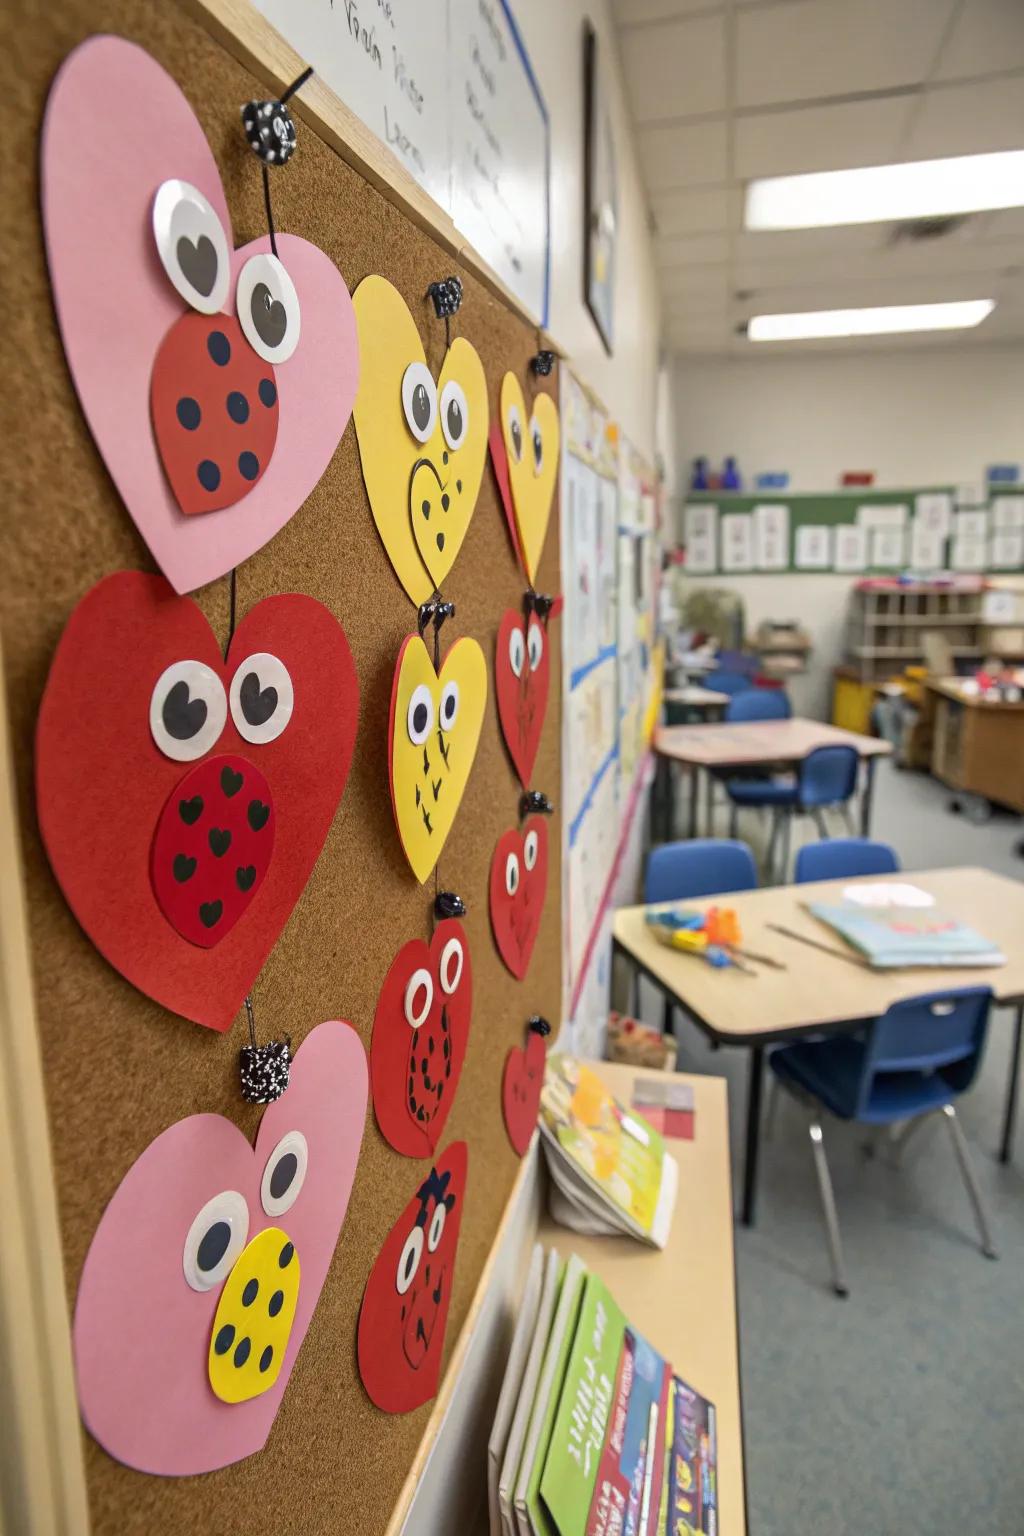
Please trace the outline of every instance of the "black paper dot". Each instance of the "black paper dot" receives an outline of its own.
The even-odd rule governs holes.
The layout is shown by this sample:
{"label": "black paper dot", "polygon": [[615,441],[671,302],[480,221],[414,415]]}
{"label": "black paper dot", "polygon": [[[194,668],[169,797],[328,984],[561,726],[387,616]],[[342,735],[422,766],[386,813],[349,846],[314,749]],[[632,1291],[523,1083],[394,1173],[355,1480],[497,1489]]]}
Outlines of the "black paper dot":
{"label": "black paper dot", "polygon": [[246,423],[250,413],[248,402],[244,394],[239,391],[232,391],[228,394],[226,403],[228,413],[232,420],[239,424]]}
{"label": "black paper dot", "polygon": [[217,490],[221,477],[219,467],[212,461],[207,459],[200,462],[197,471],[198,478],[203,488],[211,493]]}
{"label": "black paper dot", "polygon": [[443,451],[443,464],[447,465],[449,461],[449,455],[447,451]]}
{"label": "black paper dot", "polygon": [[430,499],[423,499],[421,510],[425,518],[429,519],[431,508],[431,504],[429,500]]}
{"label": "black paper dot", "polygon": [[413,723],[414,729],[417,735],[421,735],[426,728],[428,713],[426,703],[420,702],[415,707],[413,713]]}
{"label": "black paper dot", "polygon": [[177,402],[176,412],[179,422],[185,430],[193,431],[199,426],[201,418],[201,412],[197,401],[191,397],[183,397]]}
{"label": "black paper dot", "polygon": [[253,1276],[245,1285],[242,1295],[242,1304],[247,1307],[251,1305],[257,1297],[259,1288],[257,1279]]}
{"label": "black paper dot", "polygon": [[259,397],[263,405],[268,409],[274,406],[277,399],[277,392],[276,387],[272,379],[268,378],[263,378],[258,385],[258,391]]}
{"label": "black paper dot", "polygon": [[249,1337],[243,1337],[238,1344],[235,1349],[233,1358],[236,1368],[241,1368],[245,1364],[249,1357],[251,1350],[251,1343]]}
{"label": "black paper dot", "polygon": [[208,352],[213,362],[219,366],[226,366],[231,356],[231,347],[227,336],[221,331],[217,330],[210,334],[207,341]]}
{"label": "black paper dot", "polygon": [[191,858],[179,853],[174,858],[172,868],[173,875],[176,882],[181,883],[187,882],[193,875],[197,866],[196,858]]}
{"label": "black paper dot", "polygon": [[439,532],[436,536],[436,543],[439,551],[443,551],[445,542],[445,536],[443,532]]}
{"label": "black paper dot", "polygon": [[226,1221],[215,1221],[205,1232],[200,1242],[196,1256],[197,1267],[201,1272],[208,1273],[216,1267],[226,1252],[231,1239],[231,1227]]}
{"label": "black paper dot", "polygon": [[279,1256],[279,1266],[283,1269],[288,1267],[294,1255],[294,1247],[291,1242],[287,1242],[283,1247]]}
{"label": "black paper dot", "polygon": [[270,1180],[270,1192],[273,1199],[279,1200],[284,1196],[294,1180],[297,1170],[298,1160],[296,1154],[289,1152],[280,1157],[273,1170]]}
{"label": "black paper dot", "polygon": [[461,494],[462,490],[462,483],[461,479],[456,479],[456,488],[458,493]]}
{"label": "black paper dot", "polygon": [[219,921],[223,910],[223,904],[219,899],[212,902],[200,904],[199,909],[199,918],[205,928],[212,928]]}
{"label": "black paper dot", "polygon": [[259,462],[255,454],[250,451],[245,451],[238,456],[238,469],[245,479],[251,481],[255,480],[259,473]]}
{"label": "black paper dot", "polygon": [[261,1373],[265,1373],[269,1368],[273,1359],[273,1346],[267,1345],[260,1358],[259,1367]]}
{"label": "black paper dot", "polygon": [[204,804],[202,797],[197,795],[187,800],[179,800],[179,815],[184,823],[189,825],[194,824],[202,813]]}
{"label": "black paper dot", "polygon": [[447,512],[450,505],[450,499],[446,492],[441,498],[442,509]]}
{"label": "black paper dot", "polygon": [[272,1295],[268,1304],[268,1312],[271,1317],[276,1317],[279,1313],[283,1305],[284,1299],[284,1293],[280,1290],[276,1290]]}
{"label": "black paper dot", "polygon": [[235,1337],[235,1327],[227,1322],[217,1333],[214,1344],[215,1353],[222,1356],[230,1349]]}

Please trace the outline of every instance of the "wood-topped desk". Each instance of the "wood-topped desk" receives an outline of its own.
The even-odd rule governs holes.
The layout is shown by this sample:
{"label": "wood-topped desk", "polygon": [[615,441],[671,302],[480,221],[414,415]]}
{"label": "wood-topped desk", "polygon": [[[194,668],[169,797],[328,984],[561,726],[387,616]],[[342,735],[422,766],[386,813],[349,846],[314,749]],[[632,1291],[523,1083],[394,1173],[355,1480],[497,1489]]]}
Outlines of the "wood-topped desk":
{"label": "wood-topped desk", "polygon": [[755,1202],[764,1046],[826,1029],[856,1029],[880,1014],[892,1003],[925,992],[964,986],[991,985],[997,1002],[1018,1005],[1000,1151],[1004,1162],[1009,1158],[1015,1114],[1024,1009],[1024,884],[977,868],[954,868],[899,874],[886,879],[907,881],[933,894],[942,910],[969,923],[1001,949],[1008,964],[994,968],[875,970],[829,955],[772,931],[770,923],[785,926],[842,951],[844,941],[804,910],[805,902],[835,896],[854,881],[846,880],[777,887],[728,895],[728,905],[737,911],[745,947],[785,962],[785,971],[755,965],[756,978],[732,969],[719,971],[691,956],[667,949],[651,936],[644,921],[645,907],[622,908],[614,915],[613,944],[672,1001],[678,1003],[710,1037],[720,1044],[746,1046],[751,1050],[742,1212],[745,1224],[752,1225]]}
{"label": "wood-topped desk", "polygon": [[574,1252],[601,1277],[629,1319],[685,1381],[714,1402],[717,1414],[718,1456],[719,1536],[741,1536],[747,1529],[745,1491],[736,1288],[731,1210],[727,1091],[724,1078],[660,1073],[602,1061],[590,1064],[623,1104],[630,1105],[634,1083],[640,1077],[688,1082],[694,1093],[694,1138],[689,1141],[669,1140],[669,1148],[679,1164],[679,1187],[669,1241],[663,1253],[626,1238],[581,1236],[556,1225],[545,1215],[537,1238],[566,1256]]}
{"label": "wood-topped desk", "polygon": [[931,774],[952,788],[1024,812],[1024,701],[1006,702],[965,692],[961,679],[928,679],[924,685],[936,701],[932,741]]}
{"label": "wood-topped desk", "polygon": [[717,708],[726,708],[731,695],[694,684],[684,686],[669,688],[664,691],[663,696],[665,703],[685,706],[696,711],[707,711]]}

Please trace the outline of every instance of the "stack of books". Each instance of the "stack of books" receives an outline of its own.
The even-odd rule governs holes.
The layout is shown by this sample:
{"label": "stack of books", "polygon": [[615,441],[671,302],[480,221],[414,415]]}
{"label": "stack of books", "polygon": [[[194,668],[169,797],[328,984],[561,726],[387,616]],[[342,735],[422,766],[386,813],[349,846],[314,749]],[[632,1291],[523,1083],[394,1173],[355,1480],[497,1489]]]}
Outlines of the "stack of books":
{"label": "stack of books", "polygon": [[554,1250],[545,1253],[539,1244],[534,1251],[488,1448],[489,1536],[698,1536],[713,1536],[717,1529],[716,1417],[714,1405],[685,1383],[628,1321],[603,1283],[574,1255],[563,1263]]}
{"label": "stack of books", "polygon": [[[812,901],[807,909],[857,950],[872,968],[887,969],[910,967],[988,967],[1006,964],[1005,957],[995,945],[962,922],[940,911],[927,894],[910,885],[883,886],[846,889],[841,902]],[[895,891],[897,902],[886,899]]]}
{"label": "stack of books", "polygon": [[678,1184],[678,1164],[666,1149],[662,1136],[644,1117],[619,1103],[589,1066],[575,1058],[555,1053],[548,1060],[541,1100],[540,1124],[541,1140],[550,1174],[549,1207],[553,1220],[575,1231],[591,1235],[627,1235],[662,1249],[667,1242]]}

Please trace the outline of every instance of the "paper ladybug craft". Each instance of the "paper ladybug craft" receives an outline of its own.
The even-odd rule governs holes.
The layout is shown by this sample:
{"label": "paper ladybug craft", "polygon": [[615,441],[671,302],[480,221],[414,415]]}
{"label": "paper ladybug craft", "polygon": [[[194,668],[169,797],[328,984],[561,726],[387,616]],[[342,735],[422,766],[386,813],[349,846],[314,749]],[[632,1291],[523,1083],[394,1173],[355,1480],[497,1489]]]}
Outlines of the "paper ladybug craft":
{"label": "paper ladybug craft", "polygon": [[549,687],[549,651],[546,627],[537,612],[529,611],[526,617],[509,608],[504,614],[498,630],[495,655],[495,689],[499,719],[504,740],[516,771],[524,788],[529,786],[534,768],[546,711]]}
{"label": "paper ladybug craft", "polygon": [[204,615],[191,599],[176,596],[162,577],[123,571],[100,582],[77,605],[58,645],[40,707],[36,743],[36,782],[39,825],[52,868],[78,921],[106,959],[134,985],[173,1012],[221,1031],[231,1023],[309,878],[337,808],[348,774],[357,727],[358,683],[346,636],[332,613],[307,595],[279,595],[256,604],[238,623],[225,661]]}
{"label": "paper ladybug craft", "polygon": [[465,1054],[472,1013],[472,974],[467,936],[459,920],[440,921],[429,944],[412,939],[399,950],[385,978],[375,1013],[370,1057],[374,1110],[383,1135],[398,1152],[416,1158],[431,1157],[439,1141],[455,1095]]}
{"label": "paper ladybug craft", "polygon": [[507,371],[501,382],[498,415],[490,424],[489,441],[492,464],[507,519],[513,547],[531,589],[534,587],[550,518],[558,471],[560,439],[558,408],[550,395],[539,391],[528,406],[517,375]]}
{"label": "paper ladybug craft", "polygon": [[303,504],[327,467],[351,414],[358,379],[358,346],[352,302],[341,274],[322,250],[291,234],[269,236],[234,250],[228,209],[216,162],[190,104],[173,79],[142,48],[121,38],[98,35],[76,47],[59,70],[47,101],[41,144],[43,221],[53,294],[65,352],[83,411],[121,497],[159,566],[178,593],[190,591],[226,573],[266,543]]}
{"label": "paper ladybug craft", "polygon": [[451,1296],[466,1183],[468,1150],[465,1142],[453,1142],[426,1175],[388,1236],[372,1268],[363,1297],[357,1332],[357,1353],[360,1376],[370,1399],[386,1413],[401,1413],[413,1410],[435,1396],[440,1378],[446,1324]]}
{"label": "paper ladybug craft", "polygon": [[362,366],[354,416],[365,487],[378,532],[401,584],[414,604],[423,604],[442,586],[459,552],[477,501],[487,448],[488,408],[485,375],[478,353],[464,337],[456,337],[446,349],[437,377],[431,370],[417,325],[400,292],[381,276],[370,275],[357,286],[353,296]]}
{"label": "paper ladybug craft", "polygon": [[528,1023],[525,1046],[512,1048],[506,1058],[502,1084],[502,1107],[506,1130],[513,1148],[520,1156],[524,1156],[529,1146],[537,1120],[544,1080],[550,1024],[539,1016],[533,1016]]}
{"label": "paper ladybug craft", "polygon": [[216,1114],[197,1114],[173,1124],[153,1141],[128,1170],[99,1222],[82,1269],[74,1315],[73,1346],[80,1409],[88,1430],[112,1457],[142,1472],[171,1476],[202,1473],[234,1463],[264,1448],[331,1263],[349,1202],[365,1120],[367,1077],[365,1052],[353,1028],[335,1020],[316,1026],[297,1051],[288,1093],[263,1114],[254,1148],[233,1123]]}
{"label": "paper ladybug craft", "polygon": [[489,906],[492,929],[498,950],[508,970],[518,979],[525,977],[537,937],[547,891],[548,861],[548,827],[542,815],[530,815],[521,829],[509,829],[498,839],[491,863],[489,889]]}

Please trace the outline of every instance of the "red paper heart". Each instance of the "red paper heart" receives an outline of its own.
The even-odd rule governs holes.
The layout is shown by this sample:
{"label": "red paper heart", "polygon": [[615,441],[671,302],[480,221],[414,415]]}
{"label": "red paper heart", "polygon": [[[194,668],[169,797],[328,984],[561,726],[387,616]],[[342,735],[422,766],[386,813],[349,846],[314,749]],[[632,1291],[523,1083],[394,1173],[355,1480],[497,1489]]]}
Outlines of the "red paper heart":
{"label": "red paper heart", "polygon": [[440,1376],[447,1316],[450,1302],[467,1173],[468,1150],[465,1142],[452,1143],[418,1188],[385,1241],[367,1281],[358,1322],[357,1353],[361,1381],[373,1402],[386,1413],[412,1411],[435,1395]]}
{"label": "red paper heart", "polygon": [[547,635],[544,626],[536,615],[531,615],[527,623],[511,608],[503,615],[498,631],[495,660],[495,682],[499,718],[505,742],[523,787],[529,788],[546,711],[550,673]]}
{"label": "red paper heart", "polygon": [[[126,571],[103,580],[80,600],[56,650],[37,722],[36,787],[40,830],[55,874],[77,919],[105,958],[134,985],[177,1014],[219,1030],[227,1029],[305,887],[335,814],[348,775],[358,716],[358,684],[348,642],[338,620],[313,598],[298,594],[274,596],[258,604],[238,624],[226,662],[208,624],[195,602],[177,596],[163,578]],[[220,772],[252,773],[254,794],[241,790],[252,833],[245,861],[229,866],[232,879],[239,868],[258,872],[247,892],[240,887],[230,930],[209,940],[196,931],[199,903],[224,900],[224,886],[218,883],[211,897],[198,887],[193,908],[180,910],[168,893],[165,857],[197,858],[199,852],[185,839],[206,837],[207,855],[183,888],[202,878],[223,882],[222,861],[209,843],[210,832],[242,834],[219,805],[216,822],[205,798],[218,789]],[[151,702],[168,699],[164,674],[174,662],[185,661],[214,679],[203,728],[213,736],[192,760],[175,760],[158,748],[150,725]],[[267,684],[250,703],[256,725],[227,697],[241,662],[268,655],[278,659],[295,695],[290,717],[273,740],[247,740],[235,724],[240,717],[250,735],[275,729],[275,715],[285,718],[285,688],[279,673],[273,700]],[[252,851],[268,830],[273,833],[273,858]],[[184,694],[184,714],[198,710],[198,695]],[[177,807],[181,844],[168,842]],[[218,699],[224,725],[216,732]],[[255,784],[269,785],[270,800]]]}
{"label": "red paper heart", "polygon": [[535,816],[528,819],[522,831],[510,829],[498,840],[492,860],[489,887],[489,903],[492,928],[499,953],[510,972],[520,980],[525,976],[537,936],[547,889],[548,852],[548,829],[543,817]]}
{"label": "red paper heart", "polygon": [[507,1132],[514,1149],[522,1157],[528,1149],[538,1116],[546,1062],[546,1041],[542,1034],[530,1029],[525,1048],[513,1047],[506,1058],[502,1084],[502,1109]]}
{"label": "red paper heart", "polygon": [[381,989],[374,1018],[370,1060],[374,1109],[381,1131],[392,1147],[406,1156],[422,1158],[431,1156],[439,1141],[455,1095],[466,1048],[472,1013],[472,976],[468,940],[461,923],[453,919],[439,922],[430,943],[415,939],[405,944],[395,957]]}

